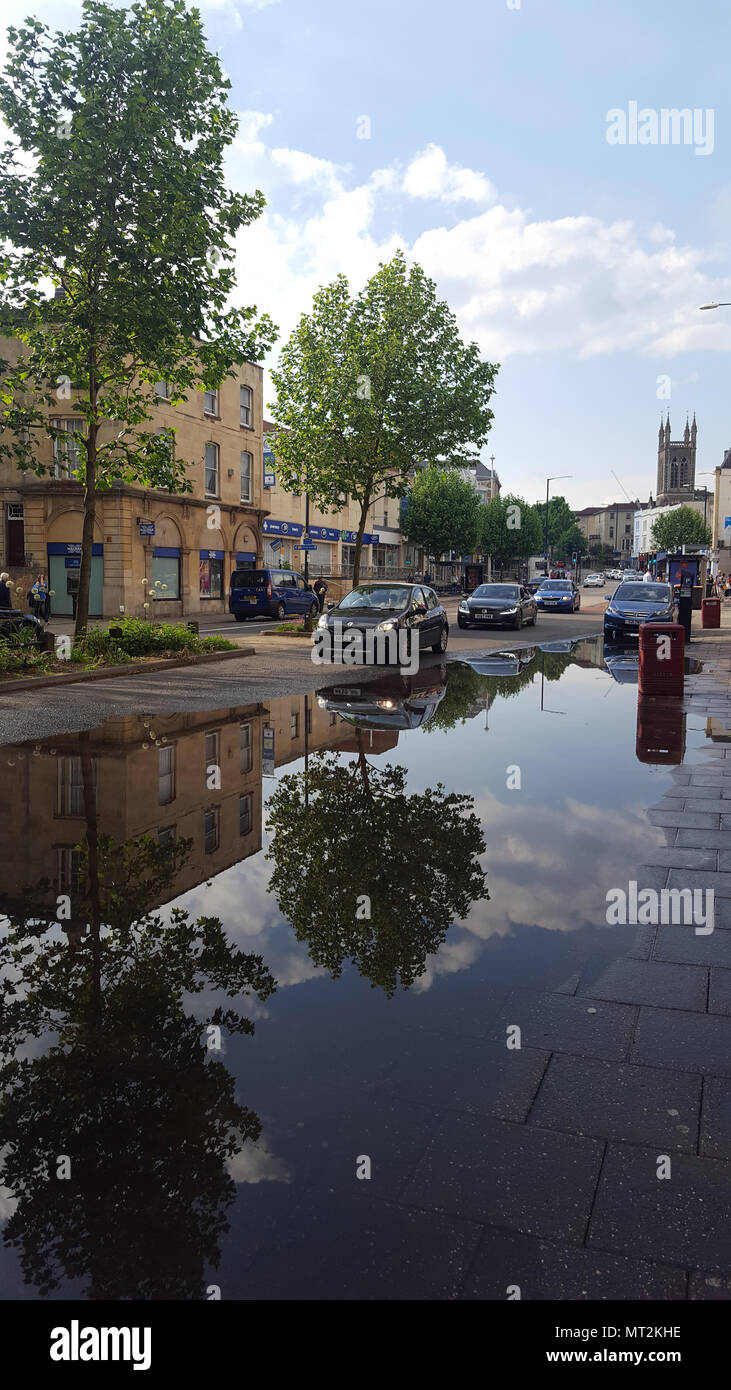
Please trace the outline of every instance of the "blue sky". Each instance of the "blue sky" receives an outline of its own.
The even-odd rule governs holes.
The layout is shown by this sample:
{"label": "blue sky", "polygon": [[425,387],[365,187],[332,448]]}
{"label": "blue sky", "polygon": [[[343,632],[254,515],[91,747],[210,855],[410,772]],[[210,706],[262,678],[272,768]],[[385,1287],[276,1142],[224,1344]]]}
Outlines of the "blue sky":
{"label": "blue sky", "polygon": [[[242,189],[261,187],[269,204],[263,218],[239,238],[238,263],[241,300],[269,310],[286,335],[318,287],[343,269],[356,287],[400,245],[425,268],[485,356],[500,363],[492,436],[482,456],[494,455],[503,486],[533,499],[544,493],[547,474],[573,474],[561,487],[574,507],[621,498],[613,468],[632,497],[654,491],[659,411],[669,406],[675,438],[694,409],[698,417],[699,473],[714,468],[731,442],[728,381],[731,364],[731,309],[698,313],[707,299],[731,299],[731,188],[728,62],[731,10],[720,0],[597,3],[593,0],[490,0],[367,0],[206,0],[201,9],[210,46],[218,51],[232,82],[231,103],[241,115],[241,132],[229,160],[229,181]],[[713,110],[713,152],[682,144],[609,145],[606,113],[634,101],[641,107]],[[77,5],[11,0],[9,20],[33,10],[52,24],[73,27]],[[360,117],[370,120],[370,138],[357,138]]]}

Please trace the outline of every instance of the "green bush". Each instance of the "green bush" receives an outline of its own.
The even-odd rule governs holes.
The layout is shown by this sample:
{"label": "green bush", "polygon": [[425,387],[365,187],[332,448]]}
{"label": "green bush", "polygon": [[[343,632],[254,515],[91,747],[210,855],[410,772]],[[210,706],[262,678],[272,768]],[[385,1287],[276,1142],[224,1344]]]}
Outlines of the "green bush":
{"label": "green bush", "polygon": [[109,631],[98,628],[89,629],[81,640],[74,644],[72,659],[80,659],[86,664],[123,662],[132,658],[152,656],[163,658],[186,652],[199,652],[235,649],[235,644],[216,634],[201,638],[182,624],[155,623],[128,616],[112,624],[113,636]]}
{"label": "green bush", "polygon": [[31,674],[49,669],[52,661],[52,654],[40,651],[34,633],[22,630],[8,638],[0,639],[0,675],[21,672]]}

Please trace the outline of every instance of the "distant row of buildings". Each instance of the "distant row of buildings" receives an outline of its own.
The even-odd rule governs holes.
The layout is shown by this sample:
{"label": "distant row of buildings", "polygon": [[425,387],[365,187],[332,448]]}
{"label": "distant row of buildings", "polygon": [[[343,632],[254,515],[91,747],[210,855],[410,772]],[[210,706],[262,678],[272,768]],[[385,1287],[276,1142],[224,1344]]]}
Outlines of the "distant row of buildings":
{"label": "distant row of buildings", "polygon": [[672,440],[669,415],[659,428],[656,496],[643,503],[638,499],[585,508],[575,513],[577,523],[588,543],[589,555],[604,552],[613,553],[618,560],[644,560],[653,550],[651,537],[654,524],[658,517],[682,505],[697,511],[711,529],[713,558],[723,571],[731,566],[731,449],[726,450],[723,461],[713,471],[703,472],[698,476],[713,478],[713,486],[698,486],[696,481],[697,435],[696,419],[686,423],[682,439]]}

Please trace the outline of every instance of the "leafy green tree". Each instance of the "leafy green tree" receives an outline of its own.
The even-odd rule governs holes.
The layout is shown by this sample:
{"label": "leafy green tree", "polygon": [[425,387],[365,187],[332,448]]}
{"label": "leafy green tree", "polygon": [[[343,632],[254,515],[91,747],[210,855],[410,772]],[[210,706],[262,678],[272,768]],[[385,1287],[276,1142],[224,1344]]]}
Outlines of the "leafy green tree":
{"label": "leafy green tree", "polygon": [[473,553],[480,537],[482,504],[476,491],[469,481],[453,470],[426,468],[419,471],[406,496],[407,505],[402,514],[401,533],[411,542],[424,548],[428,554],[436,557],[455,549],[460,555]]}
{"label": "leafy green tree", "polygon": [[553,559],[569,560],[574,553],[583,556],[588,552],[588,543],[578,524],[574,523],[558,536],[555,546],[552,550]]}
{"label": "leafy green tree", "polygon": [[[17,341],[8,361],[0,364],[0,427],[8,432],[0,452],[22,471],[52,473],[39,459],[39,443],[59,440],[73,453],[72,474],[83,487],[84,518],[76,635],[86,627],[96,500],[117,481],[181,492],[191,492],[187,461],[176,456],[172,432],[158,433],[154,426],[154,382],[165,380],[172,402],[186,400],[189,390],[217,388],[238,362],[258,359],[274,340],[273,324],[253,308],[225,308],[234,287],[234,237],[263,211],[264,196],[229,193],[223,181],[223,158],[238,125],[227,105],[228,81],[206,46],[198,13],[180,0],[147,0],[124,9],[96,0],[84,0],[82,25],[77,32],[54,32],[33,18],[9,32],[10,54],[0,82],[0,112],[11,132],[0,177],[0,333]],[[82,428],[70,436],[53,423],[53,410],[82,419]]]}
{"label": "leafy green tree", "polygon": [[[550,497],[548,509],[548,545],[551,556],[560,559],[564,558],[563,547],[566,539],[569,535],[573,538],[577,532],[584,544],[584,549],[579,545],[571,545],[571,550],[578,549],[585,553],[586,543],[575,520],[575,515],[565,498],[560,495]],[[536,502],[535,509],[540,519],[541,535],[540,554],[544,551],[545,524],[546,518],[546,499]]]}
{"label": "leafy green tree", "polygon": [[702,515],[691,507],[681,506],[659,516],[653,524],[651,535],[651,544],[654,552],[673,552],[685,544],[704,546],[710,545],[712,541],[711,530],[704,522]]}
{"label": "leafy green tree", "polygon": [[322,510],[338,510],[347,494],[361,509],[355,549],[354,584],[359,578],[363,535],[369,510],[378,499],[405,496],[414,469],[419,463],[464,468],[487,437],[493,415],[489,407],[497,367],[480,359],[477,345],[462,342],[453,313],[436,296],[435,285],[417,264],[409,269],[401,251],[352,296],[344,274],[316,292],[311,313],[303,315],[283,349],[276,371],[271,372],[277,395],[271,410],[281,429],[277,439],[278,470],[284,487],[299,493],[307,491]]}
{"label": "leafy green tree", "polygon": [[507,494],[487,503],[483,508],[481,550],[501,568],[511,560],[518,557],[526,557],[539,551],[541,547],[541,536],[540,523],[535,509],[523,499],[515,495]]}
{"label": "leafy green tree", "polygon": [[[392,765],[373,767],[366,758],[364,736],[360,733],[358,758],[344,766],[333,753],[314,754],[304,774],[289,774],[280,779],[268,804],[271,841],[267,857],[275,862],[269,888],[299,940],[307,942],[311,959],[338,977],[349,958],[366,978],[391,996],[399,986],[406,989],[423,973],[427,956],[439,949],[453,920],[465,917],[473,901],[488,897],[484,871],[478,861],[486,846],[471,796],[446,792],[440,784],[421,793],[406,792],[406,768]],[[428,845],[428,873],[413,846]],[[369,898],[368,909],[359,900],[364,895]]]}

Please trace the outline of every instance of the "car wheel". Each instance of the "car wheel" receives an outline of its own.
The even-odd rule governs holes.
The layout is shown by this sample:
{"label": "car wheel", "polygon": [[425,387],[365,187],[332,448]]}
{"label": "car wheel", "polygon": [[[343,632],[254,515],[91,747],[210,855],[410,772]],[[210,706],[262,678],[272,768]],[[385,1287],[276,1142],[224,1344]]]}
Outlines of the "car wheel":
{"label": "car wheel", "polygon": [[234,615],[236,622],[242,622],[246,621],[246,615],[242,613],[242,614],[235,613]]}
{"label": "car wheel", "polygon": [[463,619],[458,618],[458,627],[463,630],[466,630],[470,625],[462,620]]}
{"label": "car wheel", "polygon": [[443,653],[446,651],[448,642],[448,629],[445,623],[442,627],[438,641],[432,645],[432,650],[437,653]]}
{"label": "car wheel", "polygon": [[279,602],[276,606],[275,611],[275,616],[279,622],[283,621],[286,615],[286,611],[285,606],[283,602]]}

